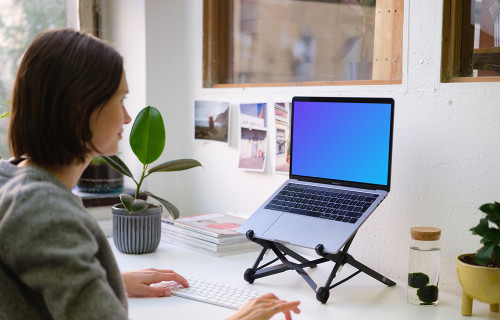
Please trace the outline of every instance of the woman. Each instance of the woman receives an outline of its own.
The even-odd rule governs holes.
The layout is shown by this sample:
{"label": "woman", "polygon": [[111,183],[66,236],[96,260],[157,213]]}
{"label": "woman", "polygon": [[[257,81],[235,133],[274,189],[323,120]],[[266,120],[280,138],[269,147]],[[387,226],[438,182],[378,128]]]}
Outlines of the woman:
{"label": "woman", "polygon": [[[0,284],[0,319],[68,319],[72,318],[91,319],[127,319],[127,296],[169,296],[170,291],[149,285],[162,281],[175,280],[186,287],[188,282],[174,271],[152,269],[120,273],[107,240],[94,219],[86,212],[80,200],[70,192],[94,155],[115,155],[123,131],[122,126],[132,121],[123,104],[128,88],[123,66],[123,59],[114,49],[99,39],[68,29],[45,32],[36,37],[25,53],[17,75],[13,92],[9,140],[14,161],[0,160]],[[277,312],[284,312],[288,319],[291,311],[298,313],[298,302],[284,302],[270,293],[246,303],[231,319],[268,319]]]}

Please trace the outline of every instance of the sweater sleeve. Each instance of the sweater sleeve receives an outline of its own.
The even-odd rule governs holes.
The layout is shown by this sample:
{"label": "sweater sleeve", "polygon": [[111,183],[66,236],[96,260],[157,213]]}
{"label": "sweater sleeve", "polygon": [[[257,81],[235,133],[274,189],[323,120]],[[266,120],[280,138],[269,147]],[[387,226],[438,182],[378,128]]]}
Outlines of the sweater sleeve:
{"label": "sweater sleeve", "polygon": [[[60,195],[39,192],[17,202],[15,211],[2,228],[2,255],[5,263],[29,289],[41,295],[49,312],[54,319],[127,319],[127,308],[120,300],[109,282],[108,268],[102,264],[102,253],[94,234],[86,221],[84,209],[75,205],[75,201]],[[119,273],[117,267],[114,271]]]}

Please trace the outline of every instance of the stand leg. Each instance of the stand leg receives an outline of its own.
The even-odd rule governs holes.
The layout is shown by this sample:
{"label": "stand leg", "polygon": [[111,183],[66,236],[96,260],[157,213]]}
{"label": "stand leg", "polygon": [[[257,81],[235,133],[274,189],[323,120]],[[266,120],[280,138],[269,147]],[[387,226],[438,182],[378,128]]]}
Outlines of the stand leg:
{"label": "stand leg", "polygon": [[351,257],[353,256],[348,255],[347,263],[348,263],[356,268],[361,271],[367,274],[377,280],[388,286],[392,286],[396,285],[396,283],[363,264],[353,258]]}
{"label": "stand leg", "polygon": [[499,312],[499,303],[495,303],[497,304],[490,304],[490,311],[495,312]]}
{"label": "stand leg", "polygon": [[472,311],[473,299],[467,295],[463,290],[462,293],[462,300],[461,311],[462,315],[469,316],[473,315],[472,314]]}
{"label": "stand leg", "polygon": [[[323,245],[319,244],[316,248],[316,252],[321,258],[314,260],[308,260],[292,250],[281,244],[276,242],[255,238],[253,231],[249,230],[246,234],[248,240],[255,242],[263,247],[252,268],[248,268],[244,273],[244,277],[247,282],[253,283],[255,279],[279,273],[290,270],[295,270],[310,286],[316,293],[317,300],[325,304],[329,297],[331,289],[350,279],[360,273],[363,272],[372,277],[389,286],[394,286],[396,283],[378,273],[355,259],[350,255],[347,252],[354,238],[355,234],[349,239],[341,250],[335,254],[331,254],[325,253]],[[309,267],[315,267],[319,264],[327,261],[331,261],[335,263],[325,285],[317,290],[317,285],[303,268]],[[347,263],[358,269],[355,273],[331,286],[331,284],[340,268]],[[276,254],[277,258],[259,267],[264,255],[268,250],[272,250]],[[285,255],[289,256],[300,262],[300,264],[289,261]],[[278,265],[270,266],[279,259],[282,263]],[[464,307],[464,303],[462,303],[462,311]],[[472,300],[470,304],[472,306]]]}

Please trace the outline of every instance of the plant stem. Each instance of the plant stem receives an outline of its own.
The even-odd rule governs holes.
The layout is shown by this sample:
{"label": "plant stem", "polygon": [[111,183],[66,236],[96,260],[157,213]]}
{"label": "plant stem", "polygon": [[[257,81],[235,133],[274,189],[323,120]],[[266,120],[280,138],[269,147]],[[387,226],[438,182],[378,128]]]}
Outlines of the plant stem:
{"label": "plant stem", "polygon": [[145,164],[143,165],[143,169],[140,181],[137,184],[137,188],[135,194],[135,198],[138,199],[141,185],[146,176],[146,171],[148,166],[149,165]]}

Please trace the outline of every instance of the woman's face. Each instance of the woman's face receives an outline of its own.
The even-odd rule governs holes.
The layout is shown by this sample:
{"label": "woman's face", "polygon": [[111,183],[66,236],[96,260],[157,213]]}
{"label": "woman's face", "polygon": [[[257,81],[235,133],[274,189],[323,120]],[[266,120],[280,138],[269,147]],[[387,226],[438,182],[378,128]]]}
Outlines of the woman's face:
{"label": "woman's face", "polygon": [[130,123],[131,119],[124,106],[124,101],[125,97],[128,92],[128,87],[126,79],[125,72],[123,72],[119,87],[109,101],[101,108],[95,110],[91,116],[90,121],[90,129],[92,133],[92,143],[101,155],[113,155],[117,153],[118,149],[118,142],[122,139],[123,125]]}

